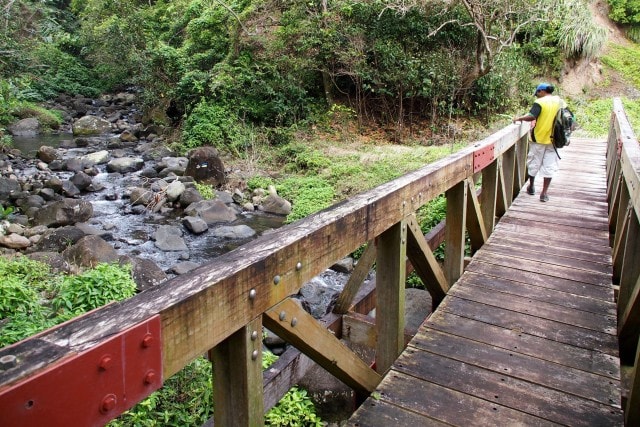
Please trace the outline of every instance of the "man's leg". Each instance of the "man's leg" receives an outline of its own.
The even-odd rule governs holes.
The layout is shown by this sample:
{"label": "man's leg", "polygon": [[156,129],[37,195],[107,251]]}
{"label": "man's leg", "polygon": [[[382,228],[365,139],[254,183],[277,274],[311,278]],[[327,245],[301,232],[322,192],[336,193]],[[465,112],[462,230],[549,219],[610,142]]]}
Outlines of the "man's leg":
{"label": "man's leg", "polygon": [[543,181],[543,188],[540,195],[540,200],[544,202],[548,201],[547,191],[550,185],[551,179],[552,178],[544,178]]}
{"label": "man's leg", "polygon": [[528,176],[529,180],[529,184],[527,188],[527,193],[531,195],[534,195],[535,193],[534,180],[535,182],[535,176],[529,175]]}

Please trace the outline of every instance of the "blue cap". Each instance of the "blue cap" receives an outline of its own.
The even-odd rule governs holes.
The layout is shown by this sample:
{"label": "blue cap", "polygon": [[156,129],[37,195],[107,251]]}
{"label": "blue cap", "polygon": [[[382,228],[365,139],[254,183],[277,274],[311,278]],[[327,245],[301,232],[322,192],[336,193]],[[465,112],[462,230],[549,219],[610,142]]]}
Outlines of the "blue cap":
{"label": "blue cap", "polygon": [[537,94],[538,91],[543,90],[548,92],[549,86],[551,86],[550,84],[546,83],[540,83],[536,88],[536,92],[535,90],[534,95]]}

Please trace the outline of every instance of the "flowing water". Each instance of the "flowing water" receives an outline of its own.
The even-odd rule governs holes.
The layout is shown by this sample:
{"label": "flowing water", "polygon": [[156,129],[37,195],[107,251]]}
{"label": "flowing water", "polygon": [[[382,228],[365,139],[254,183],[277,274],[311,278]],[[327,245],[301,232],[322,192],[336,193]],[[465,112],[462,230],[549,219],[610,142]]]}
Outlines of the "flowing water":
{"label": "flowing water", "polygon": [[[105,189],[95,192],[83,192],[80,197],[92,203],[94,212],[93,217],[87,222],[97,230],[105,233],[103,237],[110,242],[121,255],[128,254],[150,259],[156,262],[163,270],[167,271],[176,264],[187,260],[199,264],[210,261],[216,257],[252,240],[252,238],[233,240],[214,237],[211,230],[217,226],[212,225],[208,231],[198,235],[189,232],[181,225],[182,211],[177,209],[164,210],[159,213],[148,211],[136,214],[136,210],[132,210],[129,199],[124,197],[127,187],[141,186],[149,180],[136,173],[120,174],[107,172],[104,165],[97,165],[100,173],[91,180],[102,185]],[[54,147],[69,146],[74,137],[69,134],[32,137],[15,137],[13,146],[32,159],[40,146],[45,145]],[[159,225],[172,225],[180,227],[184,231],[183,238],[188,247],[188,251],[162,251],[155,247],[152,237]],[[236,221],[223,225],[237,225],[244,224],[255,230],[257,236],[268,230],[280,227],[283,223],[284,217],[256,211],[240,213]],[[80,156],[97,149],[82,148],[58,149],[64,158]],[[68,179],[72,172],[54,172],[62,180]],[[15,171],[19,176],[22,171]]]}

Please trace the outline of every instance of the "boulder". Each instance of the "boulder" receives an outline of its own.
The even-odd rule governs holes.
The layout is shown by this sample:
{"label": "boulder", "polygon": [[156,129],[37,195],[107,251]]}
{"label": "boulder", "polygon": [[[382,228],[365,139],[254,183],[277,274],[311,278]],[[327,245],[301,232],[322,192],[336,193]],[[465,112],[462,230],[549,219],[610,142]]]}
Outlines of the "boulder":
{"label": "boulder", "polygon": [[54,272],[58,272],[69,273],[71,270],[69,265],[67,261],[63,258],[61,254],[57,252],[34,252],[27,255],[27,257],[33,260],[41,262],[49,265]]}
{"label": "boulder", "polygon": [[185,261],[179,263],[175,265],[171,268],[171,272],[172,272],[177,275],[181,275],[193,270],[198,267],[200,265],[196,263],[191,261]]}
{"label": "boulder", "polygon": [[142,291],[155,286],[167,280],[168,276],[154,261],[145,258],[137,257],[121,257],[120,262],[130,263],[132,267],[132,277],[137,286],[138,291]]}
{"label": "boulder", "polygon": [[110,263],[117,262],[119,258],[118,254],[112,246],[99,236],[94,235],[90,235],[82,238],[74,245],[64,250],[62,254],[65,260],[70,263],[82,267],[94,267],[100,263]]}
{"label": "boulder", "polygon": [[193,203],[198,202],[203,200],[203,197],[197,189],[193,187],[187,187],[184,192],[180,196],[179,201],[181,208],[185,208]]}
{"label": "boulder", "polygon": [[37,211],[34,216],[34,221],[35,225],[43,225],[55,227],[74,224],[77,222],[86,222],[93,214],[93,208],[91,202],[66,198],[62,200],[49,203]]}
{"label": "boulder", "polygon": [[197,181],[205,181],[215,186],[225,183],[224,166],[215,147],[207,146],[205,147],[199,147],[191,151],[188,155],[189,161],[184,174],[193,177]]}
{"label": "boulder", "polygon": [[204,201],[197,202],[190,205],[185,210],[185,214],[189,216],[198,216],[204,220],[208,225],[220,222],[230,222],[236,219],[237,216],[234,210],[229,207],[219,200],[202,200]]}
{"label": "boulder", "polygon": [[252,228],[246,225],[242,224],[243,225],[231,226],[221,226],[212,231],[212,235],[219,238],[234,239],[244,239],[255,236],[256,232]]}
{"label": "boulder", "polygon": [[0,236],[0,246],[2,246],[13,249],[24,249],[31,246],[31,242],[28,238],[21,235],[14,233],[10,233],[12,234]]}
{"label": "boulder", "polygon": [[155,246],[164,251],[182,251],[189,250],[182,236],[182,230],[178,227],[166,225],[161,225],[154,234]]}
{"label": "boulder", "polygon": [[80,172],[76,172],[71,178],[70,180],[80,191],[85,190],[90,186],[92,182],[92,178],[88,175],[82,171],[78,171]]}
{"label": "boulder", "polygon": [[200,234],[208,230],[208,225],[204,220],[199,217],[187,216],[182,221],[183,225],[191,232],[195,234]]}
{"label": "boulder", "polygon": [[111,123],[108,121],[95,116],[88,115],[82,117],[73,123],[72,128],[73,136],[101,135],[99,134],[107,133],[111,131]]}
{"label": "boulder", "polygon": [[22,190],[18,181],[10,178],[0,177],[0,200],[10,200],[14,194],[18,193]]}
{"label": "boulder", "polygon": [[42,145],[38,150],[36,154],[37,158],[48,164],[55,160],[59,158],[59,155],[56,149],[50,146],[46,146]]}
{"label": "boulder", "polygon": [[11,135],[16,136],[35,136],[41,134],[42,130],[41,124],[37,118],[26,118],[20,120],[17,122],[9,125],[7,129]]}
{"label": "boulder", "polygon": [[120,158],[113,159],[108,162],[106,167],[108,172],[127,173],[134,172],[140,170],[144,165],[144,160],[140,158],[122,157]]}
{"label": "boulder", "polygon": [[34,234],[28,233],[27,236],[34,235],[36,231],[42,233],[42,237],[33,249],[34,252],[61,252],[78,241],[86,235],[80,228],[73,226],[66,226],[54,229],[46,229],[43,234],[41,229],[45,226],[38,226],[33,228]]}
{"label": "boulder", "polygon": [[170,202],[176,201],[186,189],[185,185],[181,182],[176,180],[172,182],[166,187],[165,192],[167,200]]}
{"label": "boulder", "polygon": [[275,194],[270,194],[263,200],[262,205],[262,211],[279,215],[287,215],[291,213],[291,203],[283,198]]}
{"label": "boulder", "polygon": [[111,156],[108,150],[104,150],[99,151],[87,154],[81,157],[82,162],[85,167],[92,167],[99,164],[105,164],[110,160]]}

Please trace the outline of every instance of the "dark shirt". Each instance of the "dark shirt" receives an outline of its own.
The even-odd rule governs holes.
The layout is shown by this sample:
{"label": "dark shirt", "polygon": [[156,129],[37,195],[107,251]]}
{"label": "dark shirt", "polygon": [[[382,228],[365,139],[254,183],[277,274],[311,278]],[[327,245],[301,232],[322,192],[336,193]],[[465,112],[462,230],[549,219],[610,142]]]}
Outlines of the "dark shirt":
{"label": "dark shirt", "polygon": [[537,118],[540,115],[542,107],[537,102],[533,104],[529,112],[531,115]]}

